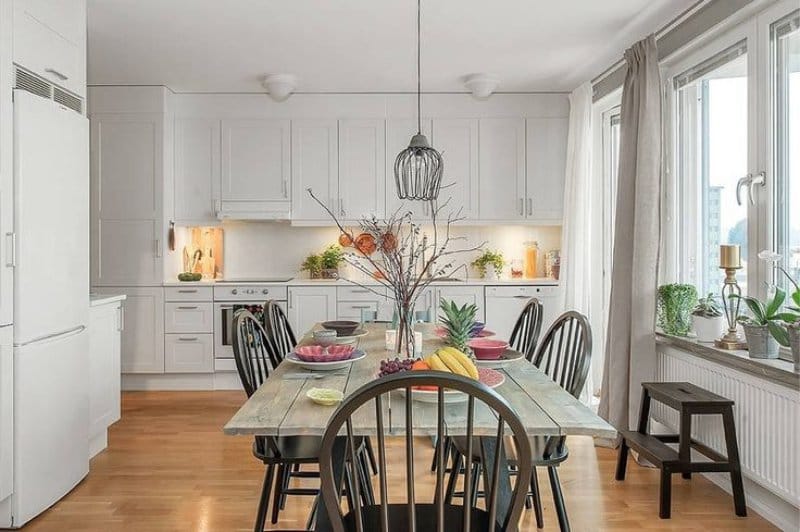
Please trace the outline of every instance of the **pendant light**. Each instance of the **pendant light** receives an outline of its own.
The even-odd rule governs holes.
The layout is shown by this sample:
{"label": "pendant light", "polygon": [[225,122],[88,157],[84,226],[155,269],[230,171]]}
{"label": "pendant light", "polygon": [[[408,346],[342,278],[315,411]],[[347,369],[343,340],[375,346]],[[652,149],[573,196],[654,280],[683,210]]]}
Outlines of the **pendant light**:
{"label": "pendant light", "polygon": [[398,198],[402,199],[431,201],[438,198],[443,168],[443,161],[439,152],[430,146],[428,140],[421,130],[421,49],[420,40],[421,26],[420,22],[421,0],[417,0],[417,93],[418,133],[412,137],[408,147],[399,153],[395,161],[394,170]]}

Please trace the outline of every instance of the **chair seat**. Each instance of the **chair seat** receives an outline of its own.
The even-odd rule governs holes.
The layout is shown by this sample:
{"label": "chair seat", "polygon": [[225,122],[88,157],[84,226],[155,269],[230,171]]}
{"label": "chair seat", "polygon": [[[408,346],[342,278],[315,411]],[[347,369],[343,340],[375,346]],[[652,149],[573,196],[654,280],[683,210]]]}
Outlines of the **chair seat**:
{"label": "chair seat", "polygon": [[[322,438],[315,436],[296,436],[272,437],[258,436],[253,444],[253,454],[259,459],[266,463],[271,462],[318,462],[318,459],[321,447]],[[274,446],[267,441],[270,439],[274,442]]]}
{"label": "chair seat", "polygon": [[[543,466],[556,464],[565,460],[568,456],[568,449],[566,443],[556,448],[553,454],[548,457],[544,456],[548,442],[553,437],[549,436],[534,436],[528,438],[531,446],[532,456],[532,464],[535,466]],[[504,436],[505,452],[509,465],[516,466],[517,458],[516,448],[512,437]],[[462,436],[452,437],[452,441],[459,453],[466,456],[467,444],[466,437]],[[478,438],[473,439],[473,460],[480,460],[480,444]]]}
{"label": "chair seat", "polygon": [[[388,504],[388,529],[393,532],[408,532],[411,528],[406,504]],[[417,530],[436,532],[436,504],[415,504]],[[464,510],[462,506],[450,505],[444,505],[444,514],[445,530],[462,531]],[[492,530],[500,530],[500,526],[489,527],[489,512],[473,507],[471,517],[470,530],[476,532],[488,532]],[[380,513],[382,509],[380,505],[363,506],[364,531],[381,531]],[[351,511],[344,517],[345,531],[356,531],[355,517]]]}

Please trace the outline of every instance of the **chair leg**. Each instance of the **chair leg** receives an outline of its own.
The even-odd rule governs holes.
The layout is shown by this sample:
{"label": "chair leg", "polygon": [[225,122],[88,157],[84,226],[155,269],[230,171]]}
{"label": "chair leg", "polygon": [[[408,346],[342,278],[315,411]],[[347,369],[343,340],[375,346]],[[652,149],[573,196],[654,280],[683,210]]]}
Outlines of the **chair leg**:
{"label": "chair leg", "polygon": [[371,443],[371,439],[367,436],[365,439],[365,447],[366,451],[369,461],[371,471],[373,475],[378,474],[378,468],[374,450]]}
{"label": "chair leg", "polygon": [[284,464],[278,465],[277,477],[275,483],[275,488],[272,511],[271,522],[272,524],[276,524],[278,520],[278,516],[280,509],[281,496],[284,489],[284,481],[285,471],[287,466]]}
{"label": "chair leg", "polygon": [[358,466],[359,481],[361,486],[361,493],[364,506],[374,505],[374,493],[370,477],[369,466],[367,457],[362,454],[357,458]]}
{"label": "chair leg", "polygon": [[453,449],[453,463],[448,480],[448,483],[446,489],[445,504],[451,504],[454,496],[457,479],[460,474],[460,469],[461,471],[463,457],[457,450]]}
{"label": "chair leg", "polygon": [[286,492],[289,488],[289,484],[291,479],[292,472],[292,468],[287,466],[284,471],[284,476],[283,480],[282,491],[280,499],[280,510],[284,510],[286,502],[288,496]]}
{"label": "chair leg", "polygon": [[537,524],[537,528],[541,529],[544,527],[542,507],[541,497],[536,467],[534,465],[531,472],[531,489],[533,500],[533,506]]}
{"label": "chair leg", "polygon": [[568,532],[570,528],[564,501],[563,495],[560,484],[556,467],[554,466],[549,466],[548,469],[549,477],[555,503],[555,507],[559,523],[560,530],[563,532]]}
{"label": "chair leg", "polygon": [[269,499],[272,487],[274,472],[274,465],[271,464],[267,466],[264,478],[257,512],[256,521],[254,527],[254,532],[263,532],[265,526],[266,516],[268,509]]}
{"label": "chair leg", "polygon": [[306,526],[306,530],[314,530],[316,526],[316,519],[321,497],[319,494],[315,498],[309,516]]}
{"label": "chair leg", "polygon": [[466,494],[465,492],[464,498],[466,502],[466,496],[470,496],[471,507],[476,507],[479,492],[478,485],[481,477],[482,467],[481,463],[478,462],[473,464],[472,479],[472,494]]}
{"label": "chair leg", "polygon": [[430,467],[431,472],[435,472],[437,467],[439,450],[438,438],[434,438],[433,441],[434,451]]}

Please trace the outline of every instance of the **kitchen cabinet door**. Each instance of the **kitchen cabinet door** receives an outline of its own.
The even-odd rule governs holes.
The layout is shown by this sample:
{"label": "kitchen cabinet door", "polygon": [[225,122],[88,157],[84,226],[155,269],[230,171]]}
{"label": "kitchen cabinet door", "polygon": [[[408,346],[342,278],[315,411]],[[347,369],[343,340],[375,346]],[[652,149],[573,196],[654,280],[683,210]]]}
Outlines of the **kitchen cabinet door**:
{"label": "kitchen cabinet door", "polygon": [[298,339],[311,329],[315,323],[336,319],[337,307],[336,287],[328,286],[301,286],[297,287],[289,287],[288,298],[288,319],[293,330]]}
{"label": "kitchen cabinet door", "polygon": [[284,209],[288,212],[291,190],[290,183],[291,151],[290,120],[233,119],[222,121],[221,185],[220,190],[222,210],[257,212],[264,212]]}
{"label": "kitchen cabinet door", "polygon": [[479,146],[479,219],[487,221],[515,221],[524,219],[525,177],[525,123],[523,119],[511,118],[480,119],[479,126],[480,141]]}
{"label": "kitchen cabinet door", "polygon": [[213,334],[165,334],[165,373],[214,373]]}
{"label": "kitchen cabinet door", "polygon": [[[418,221],[430,218],[429,206],[427,202],[404,200],[398,199],[394,170],[394,166],[398,153],[407,148],[413,135],[417,133],[417,121],[413,119],[388,119],[386,123],[386,214],[388,218],[399,210],[403,212],[411,212],[414,220]],[[423,133],[431,140],[431,119],[423,119],[422,124]]]}
{"label": "kitchen cabinet door", "polygon": [[175,221],[185,225],[217,223],[215,202],[220,199],[220,174],[221,134],[220,121],[215,119],[192,119],[176,119],[174,138],[174,163],[175,167],[174,184]]}
{"label": "kitchen cabinet door", "polygon": [[338,187],[338,126],[336,120],[292,120],[292,219],[302,221],[331,222],[330,217],[320,205],[309,195],[307,190],[311,189],[320,201],[340,217],[342,208]]}
{"label": "kitchen cabinet door", "polygon": [[441,317],[445,315],[439,308],[442,300],[450,301],[454,301],[458,307],[469,304],[475,304],[478,308],[475,319],[478,321],[484,321],[485,315],[484,286],[440,286],[435,288],[437,315]]}
{"label": "kitchen cabinet door", "polygon": [[[0,327],[9,324],[13,321],[14,251],[14,236],[13,151],[14,147],[13,134],[13,108],[11,88],[13,83],[0,70]],[[9,21],[0,19],[0,34],[11,27]],[[3,69],[10,78],[10,69]]]}
{"label": "kitchen cabinet door", "polygon": [[528,220],[547,223],[562,223],[563,213],[565,171],[568,129],[568,118],[537,118],[526,120],[526,153],[527,157],[526,184],[527,195],[526,200],[526,216]]}
{"label": "kitchen cabinet door", "polygon": [[91,278],[93,286],[128,286],[160,284],[163,278],[162,260],[163,238],[163,157],[164,115],[157,113],[136,114],[96,114],[91,117],[91,249]]}
{"label": "kitchen cabinet door", "polygon": [[449,198],[449,205],[440,213],[444,216],[462,209],[462,214],[469,222],[477,217],[479,157],[478,159],[479,141],[478,136],[479,124],[477,119],[433,119],[432,142],[436,149],[442,154],[444,165],[441,190],[439,198],[440,205]]}
{"label": "kitchen cabinet door", "polygon": [[14,439],[13,420],[13,326],[0,327],[0,502],[12,494],[13,483],[13,443]]}
{"label": "kitchen cabinet door", "polygon": [[90,307],[89,330],[89,351],[90,413],[90,426],[89,435],[90,439],[103,434],[110,425],[120,419],[121,359],[121,330],[123,323],[121,302],[110,304]]}
{"label": "kitchen cabinet door", "polygon": [[385,120],[340,120],[338,136],[339,148],[339,187],[340,209],[339,215],[348,220],[356,220],[366,217],[376,216],[381,219],[384,215],[386,194],[385,187],[386,182],[385,175],[386,163]]}
{"label": "kitchen cabinet door", "polygon": [[122,306],[122,338],[121,369],[122,373],[142,373],[157,374],[164,373],[164,296],[162,287],[111,287],[93,289],[100,294],[115,294],[124,293],[127,297]]}

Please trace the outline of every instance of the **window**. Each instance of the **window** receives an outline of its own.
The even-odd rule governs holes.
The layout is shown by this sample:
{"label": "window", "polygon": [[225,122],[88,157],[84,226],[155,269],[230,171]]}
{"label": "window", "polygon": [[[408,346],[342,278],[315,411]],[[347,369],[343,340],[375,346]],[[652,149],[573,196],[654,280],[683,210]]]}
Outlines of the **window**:
{"label": "window", "polygon": [[[770,25],[770,59],[772,64],[774,95],[773,164],[775,184],[774,212],[775,248],[783,257],[783,266],[796,279],[800,278],[800,148],[800,74],[800,9]],[[781,275],[775,280],[789,290],[789,282]]]}
{"label": "window", "polygon": [[683,255],[681,263],[685,281],[696,285],[701,293],[718,292],[722,282],[722,274],[719,268],[719,245],[724,244],[738,244],[742,246],[743,269],[737,276],[744,292],[747,285],[748,213],[747,202],[739,204],[737,200],[737,185],[740,179],[748,173],[748,86],[746,42],[740,41],[676,76],[673,80],[676,106],[677,156],[678,181],[681,189],[679,209],[682,229],[679,239]]}

